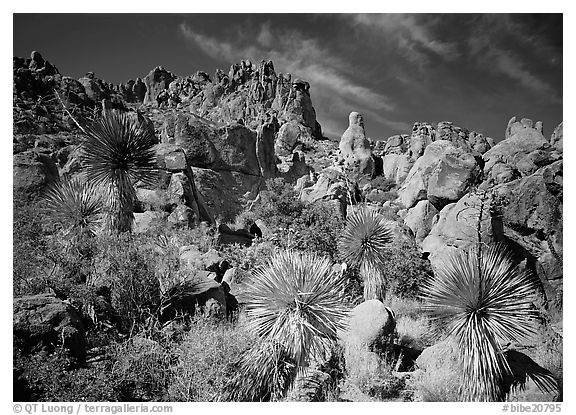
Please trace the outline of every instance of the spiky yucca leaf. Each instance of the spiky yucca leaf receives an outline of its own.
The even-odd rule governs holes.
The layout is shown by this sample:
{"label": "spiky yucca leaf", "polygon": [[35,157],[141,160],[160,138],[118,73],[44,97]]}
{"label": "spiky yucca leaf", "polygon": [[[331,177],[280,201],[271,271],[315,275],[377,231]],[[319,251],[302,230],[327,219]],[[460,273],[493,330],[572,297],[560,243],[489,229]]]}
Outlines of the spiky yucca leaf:
{"label": "spiky yucca leaf", "polygon": [[371,209],[364,208],[359,210],[348,218],[346,226],[339,242],[339,251],[344,260],[352,265],[360,267],[361,275],[364,280],[364,296],[365,300],[384,298],[384,288],[385,278],[381,271],[386,259],[385,250],[386,246],[393,241],[393,233],[390,225],[384,217]]}
{"label": "spiky yucca leaf", "polygon": [[243,354],[238,363],[238,371],[225,387],[221,400],[246,402],[278,400],[284,397],[297,375],[297,363],[292,359],[284,346],[273,340],[265,340]]}
{"label": "spiky yucca leaf", "polygon": [[532,304],[536,287],[529,272],[520,270],[501,246],[495,245],[487,249],[474,248],[467,251],[458,251],[438,265],[434,275],[422,289],[425,308],[439,325],[447,328],[449,333],[458,340],[463,361],[465,378],[462,387],[463,398],[469,400],[494,401],[501,396],[500,389],[503,377],[511,372],[500,345],[509,342],[518,342],[535,333],[533,319],[535,315]]}
{"label": "spiky yucca leaf", "polygon": [[46,210],[50,215],[62,228],[65,234],[75,234],[73,235],[85,234],[93,236],[102,224],[103,204],[99,189],[91,183],[83,183],[78,177],[68,181],[58,181],[48,189],[44,195],[44,206]]}
{"label": "spiky yucca leaf", "polygon": [[305,368],[313,358],[326,358],[337,336],[337,331],[346,329],[345,320],[347,309],[344,304],[344,278],[338,273],[333,272],[331,262],[326,258],[311,254],[305,254],[289,251],[280,251],[273,256],[266,265],[256,271],[246,290],[247,300],[246,310],[247,318],[247,328],[261,338],[283,344],[289,355],[296,363],[299,369]]}
{"label": "spiky yucca leaf", "polygon": [[143,123],[125,113],[114,111],[108,111],[101,118],[89,123],[84,123],[85,138],[81,147],[81,159],[88,181],[96,185],[103,185],[107,190],[107,225],[111,230],[121,232],[131,230],[135,197],[134,183],[139,180],[150,183],[155,176],[156,167],[155,148],[157,141],[153,131]]}

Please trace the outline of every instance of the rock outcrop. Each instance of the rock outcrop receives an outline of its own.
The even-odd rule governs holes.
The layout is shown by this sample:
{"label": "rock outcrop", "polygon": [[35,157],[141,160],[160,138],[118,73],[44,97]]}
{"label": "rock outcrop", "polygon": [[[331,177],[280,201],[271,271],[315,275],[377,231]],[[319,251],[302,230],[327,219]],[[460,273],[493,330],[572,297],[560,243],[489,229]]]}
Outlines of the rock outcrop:
{"label": "rock outcrop", "polygon": [[[155,104],[159,105],[162,100],[158,98],[163,92],[167,91],[170,85],[177,77],[165,69],[161,66],[155,68],[145,77],[143,81],[145,88],[145,95],[143,101],[144,104]],[[141,85],[139,88],[142,90]]]}
{"label": "rock outcrop", "polygon": [[35,353],[41,351],[52,352],[59,346],[66,350],[72,358],[76,359],[76,363],[81,364],[86,356],[86,343],[85,330],[80,316],[72,306],[50,294],[41,294],[14,298],[13,305],[13,326],[14,344],[23,354]]}
{"label": "rock outcrop", "polygon": [[349,125],[346,131],[342,135],[339,146],[340,153],[347,169],[355,181],[365,182],[371,179],[375,174],[375,168],[370,143],[366,137],[362,115],[356,112],[352,112],[349,116]]}
{"label": "rock outcrop", "polygon": [[501,182],[507,178],[513,178],[515,175],[509,175],[503,176],[500,172],[504,169],[500,166],[497,174],[492,174],[492,169],[499,164],[505,164],[508,168],[522,176],[526,176],[535,172],[538,168],[555,161],[562,157],[558,151],[553,151],[552,146],[542,133],[542,127],[540,122],[538,129],[533,126],[533,122],[528,119],[522,119],[519,123],[514,116],[510,121],[506,133],[506,139],[497,144],[483,155],[485,163],[484,170],[485,174],[500,179]]}
{"label": "rock outcrop", "polygon": [[448,203],[456,201],[463,196],[474,182],[480,171],[477,161],[470,153],[466,153],[461,149],[454,146],[449,140],[439,140],[429,144],[424,151],[423,155],[417,159],[399,191],[399,197],[406,208],[412,208],[419,200],[429,199],[437,208],[441,208]]}

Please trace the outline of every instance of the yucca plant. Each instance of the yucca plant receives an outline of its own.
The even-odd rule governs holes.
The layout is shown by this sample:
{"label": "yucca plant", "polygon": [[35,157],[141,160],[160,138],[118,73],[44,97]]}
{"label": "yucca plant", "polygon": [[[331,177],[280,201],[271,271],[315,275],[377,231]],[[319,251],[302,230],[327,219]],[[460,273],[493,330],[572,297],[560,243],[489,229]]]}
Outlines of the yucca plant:
{"label": "yucca plant", "polygon": [[103,116],[91,122],[84,122],[83,129],[85,138],[81,146],[81,160],[88,181],[94,185],[101,186],[106,190],[106,228],[112,232],[120,232],[131,231],[135,198],[134,184],[139,180],[150,184],[155,176],[156,167],[155,154],[155,147],[157,140],[152,130],[142,122],[127,114],[116,111],[107,111]]}
{"label": "yucca plant", "polygon": [[436,267],[435,274],[422,288],[422,297],[425,303],[424,308],[438,325],[445,328],[450,336],[454,336],[458,343],[463,365],[464,382],[461,386],[461,396],[463,400],[480,401],[495,401],[503,399],[502,392],[503,379],[511,375],[511,369],[504,353],[503,345],[524,340],[535,333],[534,322],[535,313],[533,303],[536,285],[529,272],[515,266],[510,256],[501,245],[495,245],[482,249],[476,247],[467,251],[461,250],[449,256]]}
{"label": "yucca plant", "polygon": [[297,365],[283,345],[273,340],[265,340],[245,352],[237,363],[239,369],[236,374],[226,385],[220,399],[227,401],[251,402],[258,401],[275,401],[280,399],[286,394],[297,374]]}
{"label": "yucca plant", "polygon": [[393,234],[390,224],[382,215],[368,208],[362,208],[346,219],[347,223],[339,242],[339,249],[341,258],[351,265],[359,267],[361,275],[364,281],[364,300],[383,299],[385,295],[385,277],[380,270],[384,267],[386,256],[385,247],[393,241]]}
{"label": "yucca plant", "polygon": [[49,187],[44,195],[44,207],[51,217],[61,228],[65,236],[70,236],[73,238],[80,237],[83,235],[94,236],[102,225],[103,202],[98,188],[90,183],[85,183],[79,178],[72,178],[74,179],[63,181],[59,181]]}
{"label": "yucca plant", "polygon": [[[264,266],[256,270],[246,289],[246,303],[247,329],[268,344],[282,345],[283,353],[296,369],[290,377],[288,384],[292,384],[297,373],[302,374],[313,361],[319,361],[327,358],[337,339],[338,332],[346,330],[345,318],[348,311],[344,303],[344,280],[340,274],[333,272],[332,265],[329,259],[312,254],[300,253],[292,251],[279,251]],[[265,365],[255,364],[256,355],[246,360],[245,367],[242,372],[260,371],[255,378],[265,378],[265,372],[271,369]],[[262,356],[257,359],[272,359]]]}

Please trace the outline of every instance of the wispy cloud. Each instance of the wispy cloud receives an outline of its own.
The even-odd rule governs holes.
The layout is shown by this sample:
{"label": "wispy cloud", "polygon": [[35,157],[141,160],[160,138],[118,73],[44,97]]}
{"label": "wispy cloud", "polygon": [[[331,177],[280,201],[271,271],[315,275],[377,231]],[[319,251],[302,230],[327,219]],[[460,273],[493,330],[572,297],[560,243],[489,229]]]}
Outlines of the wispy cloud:
{"label": "wispy cloud", "polygon": [[[264,24],[253,34],[252,39],[241,39],[246,35],[232,39],[221,39],[199,33],[190,28],[185,22],[178,27],[181,34],[210,57],[230,63],[245,59],[250,59],[256,62],[262,59],[272,60],[277,70],[303,78],[311,83],[314,103],[317,108],[321,107],[328,111],[317,115],[321,122],[327,120],[334,125],[342,124],[342,120],[333,119],[336,115],[341,116],[341,111],[346,108],[345,116],[352,110],[363,112],[371,111],[377,115],[377,121],[394,128],[399,125],[380,114],[390,113],[396,106],[387,95],[376,92],[344,73],[342,69],[349,65],[346,61],[331,53],[315,39],[306,37],[297,31],[275,30],[268,24]],[[343,104],[335,105],[336,101]],[[335,126],[331,132],[335,132]]]}
{"label": "wispy cloud", "polygon": [[[540,54],[550,55],[549,64],[555,66],[557,63],[554,57],[557,55],[543,38],[530,34],[522,24],[505,15],[501,16],[485,15],[476,23],[476,28],[470,35],[467,41],[469,48],[469,53],[476,63],[490,73],[498,75],[503,75],[519,84],[526,89],[547,99],[552,102],[561,102],[561,98],[557,94],[552,86],[535,73],[531,68],[535,60],[541,60]],[[515,49],[503,46],[503,39],[508,39],[510,44],[515,46]],[[536,53],[526,54],[517,52],[520,48],[524,50],[537,51]]]}
{"label": "wispy cloud", "polygon": [[427,15],[423,18],[415,15],[395,14],[357,14],[351,16],[353,25],[375,29],[385,35],[385,40],[389,43],[394,42],[398,52],[412,62],[421,65],[426,65],[429,61],[428,54],[436,55],[448,61],[452,61],[458,58],[460,54],[456,43],[441,40],[434,32],[433,27],[436,23],[437,19],[432,19]]}

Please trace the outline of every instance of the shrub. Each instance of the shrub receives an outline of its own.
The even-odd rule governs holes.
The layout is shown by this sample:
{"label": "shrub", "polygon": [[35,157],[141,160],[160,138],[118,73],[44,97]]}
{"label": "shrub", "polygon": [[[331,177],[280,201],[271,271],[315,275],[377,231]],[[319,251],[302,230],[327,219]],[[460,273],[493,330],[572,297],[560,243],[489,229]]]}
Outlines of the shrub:
{"label": "shrub", "polygon": [[57,353],[50,354],[41,353],[27,357],[14,356],[14,373],[15,377],[14,400],[21,401],[66,402],[81,401],[117,401],[119,397],[114,384],[110,376],[112,365],[111,361],[107,360],[91,367],[68,370],[69,364]]}
{"label": "shrub", "polygon": [[420,288],[426,279],[428,279],[433,274],[429,261],[423,259],[415,242],[406,238],[399,238],[386,246],[381,267],[381,271],[385,279],[389,294],[400,298],[413,299],[417,298],[420,292]]}
{"label": "shrub", "polygon": [[331,264],[328,259],[310,254],[301,254],[288,251],[276,253],[265,267],[258,269],[247,287],[247,299],[246,310],[248,330],[263,339],[272,340],[284,345],[288,352],[299,368],[303,368],[309,365],[311,361],[326,358],[337,337],[337,331],[345,329],[344,319],[348,310],[342,305],[343,280],[341,276],[333,272]]}
{"label": "shrub", "polygon": [[348,312],[343,303],[343,294],[344,282],[342,276],[333,272],[331,264],[327,258],[287,251],[281,251],[273,256],[265,267],[257,269],[246,290],[247,303],[245,308],[248,331],[261,339],[260,343],[245,354],[238,363],[239,373],[227,387],[227,396],[234,400],[259,400],[278,399],[284,396],[288,388],[294,381],[297,373],[302,371],[314,361],[321,361],[327,358],[337,339],[337,331],[345,329],[344,318]]}
{"label": "shrub", "polygon": [[165,400],[165,395],[169,384],[171,357],[169,351],[158,342],[144,337],[136,336],[124,343],[117,345],[113,354],[116,360],[113,367],[111,375],[121,401],[158,401]]}
{"label": "shrub", "polygon": [[346,225],[339,242],[340,257],[349,264],[360,268],[360,272],[364,280],[364,300],[384,298],[385,282],[385,277],[382,272],[385,261],[385,248],[393,239],[392,231],[389,223],[379,214],[367,208],[361,208],[347,219]]}
{"label": "shrub", "polygon": [[502,345],[508,342],[520,342],[535,333],[534,323],[535,311],[532,304],[536,290],[535,284],[528,271],[522,271],[512,263],[511,257],[498,246],[493,246],[487,249],[474,248],[468,251],[459,251],[448,258],[438,266],[436,276],[428,281],[423,290],[424,307],[439,324],[446,327],[450,335],[457,339],[463,363],[464,377],[462,387],[462,398],[466,400],[482,400],[495,401],[505,399],[500,388],[505,375],[511,374],[511,369],[503,354]]}
{"label": "shrub", "polygon": [[277,401],[284,397],[297,376],[298,366],[285,346],[274,340],[262,340],[244,353],[237,363],[237,373],[225,386],[221,400],[246,402],[263,401]]}
{"label": "shrub", "polygon": [[298,194],[290,184],[284,182],[283,178],[267,179],[266,184],[267,190],[260,191],[260,200],[254,204],[253,208],[250,213],[244,213],[236,220],[239,222],[258,219],[263,219],[270,226],[270,230],[274,232],[281,228],[287,229],[291,227],[293,223],[301,214],[304,208],[304,203],[300,201]]}
{"label": "shrub", "polygon": [[46,226],[46,220],[38,202],[34,203],[25,199],[25,195],[15,192],[13,210],[13,292],[15,296],[40,293],[46,291],[48,278],[54,271],[54,263],[49,256],[49,239],[50,233]]}
{"label": "shrub", "polygon": [[130,231],[132,227],[135,198],[134,184],[138,181],[151,182],[155,177],[156,164],[154,147],[157,142],[153,129],[148,128],[143,122],[137,121],[127,114],[116,111],[110,111],[92,122],[85,122],[83,128],[85,138],[81,145],[81,159],[88,183],[106,188],[106,225],[109,230],[115,232],[121,232]]}
{"label": "shrub", "polygon": [[414,390],[414,400],[428,402],[458,402],[460,399],[460,387],[463,381],[462,377],[459,373],[455,373],[449,366],[442,367],[442,366],[430,371],[425,371],[419,370],[409,382],[409,387]]}
{"label": "shrub", "polygon": [[80,179],[76,178],[68,181],[60,181],[48,189],[44,198],[44,204],[46,209],[49,213],[51,218],[61,229],[64,236],[70,238],[72,243],[76,238],[81,237],[85,234],[89,236],[94,236],[100,227],[104,205],[100,195],[100,190],[91,183],[83,183]]}
{"label": "shrub", "polygon": [[238,244],[227,245],[220,247],[220,255],[228,261],[232,267],[239,267],[246,270],[253,270],[266,264],[277,249],[272,242],[264,238],[258,238],[254,240],[252,245],[248,247]]}
{"label": "shrub", "polygon": [[170,401],[211,401],[218,400],[226,384],[235,374],[235,364],[244,352],[250,348],[255,339],[246,331],[241,323],[242,316],[239,324],[233,324],[226,322],[220,322],[196,316],[189,327],[189,332],[183,337],[183,341],[172,350],[177,362],[171,366],[171,376],[168,397]]}
{"label": "shrub", "polygon": [[162,254],[156,251],[150,240],[143,236],[133,235],[125,233],[118,235],[101,235],[98,239],[99,249],[97,259],[98,268],[89,284],[98,287],[109,287],[111,294],[111,305],[117,314],[121,331],[133,330],[145,324],[148,319],[155,317],[160,303],[160,284],[156,274],[159,258]]}
{"label": "shrub", "polygon": [[336,210],[334,206],[327,203],[317,202],[317,203],[306,205],[302,211],[300,216],[292,223],[292,227],[296,232],[294,240],[293,248],[307,252],[312,252],[324,256],[328,256],[331,260],[335,260],[338,255],[338,240],[346,221],[344,221]]}

